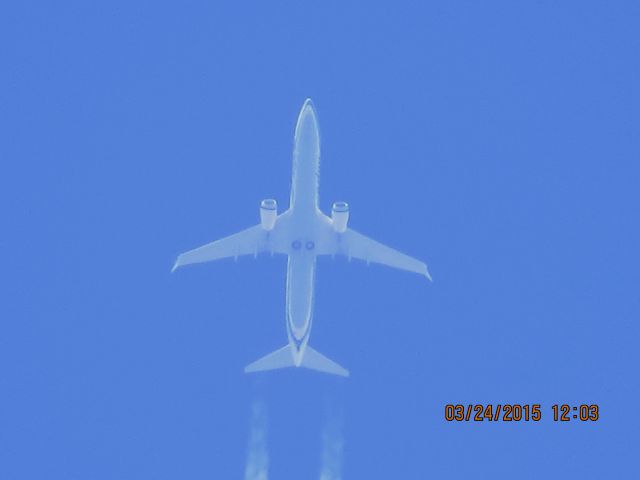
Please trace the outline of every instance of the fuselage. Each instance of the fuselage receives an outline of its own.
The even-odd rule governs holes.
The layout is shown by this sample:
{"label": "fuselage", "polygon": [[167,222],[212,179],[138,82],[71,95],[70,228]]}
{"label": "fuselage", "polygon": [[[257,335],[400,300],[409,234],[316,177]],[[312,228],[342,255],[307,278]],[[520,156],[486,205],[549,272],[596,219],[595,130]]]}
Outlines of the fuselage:
{"label": "fuselage", "polygon": [[314,291],[316,260],[318,256],[343,256],[349,259],[355,258],[421,274],[431,279],[425,263],[391,248],[348,227],[349,209],[347,202],[338,201],[333,203],[330,217],[319,210],[318,192],[320,159],[320,137],[317,118],[312,102],[308,99],[304,104],[297,119],[294,141],[290,205],[286,211],[278,215],[276,199],[264,199],[260,204],[260,223],[243,230],[180,254],[172,270],[184,265],[208,262],[224,258],[236,258],[241,255],[253,255],[257,257],[259,253],[283,254],[288,256],[285,317],[288,341],[286,345],[245,366],[246,373],[272,370],[294,366],[345,377],[349,377],[349,371],[310,346],[309,340],[313,319]]}
{"label": "fuselage", "polygon": [[291,195],[289,212],[290,238],[290,252],[288,258],[286,290],[286,315],[288,337],[295,363],[298,367],[302,361],[312,325],[316,258],[315,245],[316,234],[323,215],[318,208],[318,190],[320,151],[320,142],[317,118],[311,101],[307,100],[299,116],[295,131]]}
{"label": "fuselage", "polygon": [[258,359],[245,367],[247,373],[272,370],[293,366],[302,367],[344,377],[349,376],[349,371],[308,345],[313,319],[314,291],[316,260],[318,256],[343,256],[381,264],[421,274],[431,279],[426,264],[347,227],[349,216],[348,203],[339,201],[333,203],[330,217],[319,210],[318,193],[320,158],[320,138],[317,118],[312,102],[307,100],[300,111],[295,128],[290,205],[286,211],[278,215],[277,202],[273,199],[264,199],[260,204],[260,223],[251,227],[180,254],[177,259],[172,270],[184,265],[208,262],[224,258],[236,258],[241,255],[253,255],[257,257],[259,253],[284,254],[288,256],[286,291],[286,310],[285,314],[288,344]]}

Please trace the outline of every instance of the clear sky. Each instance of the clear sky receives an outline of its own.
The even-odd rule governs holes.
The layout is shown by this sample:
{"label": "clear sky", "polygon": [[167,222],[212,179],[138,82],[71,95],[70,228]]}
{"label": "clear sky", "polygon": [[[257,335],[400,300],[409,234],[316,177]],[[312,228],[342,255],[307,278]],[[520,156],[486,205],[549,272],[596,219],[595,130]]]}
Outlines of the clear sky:
{"label": "clear sky", "polygon": [[[163,2],[5,2],[0,9],[0,246],[3,252],[0,293],[0,479],[242,479],[256,439],[267,458],[270,479],[318,478],[328,455],[342,479],[513,478],[639,478],[638,454],[639,226],[639,3],[634,1],[220,2],[213,1]],[[283,209],[288,203],[293,133],[297,113],[307,96],[314,100],[322,133],[321,206],[326,212],[334,199],[350,202],[352,227],[429,263],[434,284],[416,275],[339,259],[318,261],[313,346],[352,371],[348,380],[300,370],[245,377],[244,365],[285,344],[285,258],[227,260],[169,273],[176,254],[257,223],[260,199],[273,197]],[[446,403],[541,403],[543,419],[538,423],[450,423],[443,420]],[[601,417],[597,423],[553,422],[551,404],[599,404]]]}

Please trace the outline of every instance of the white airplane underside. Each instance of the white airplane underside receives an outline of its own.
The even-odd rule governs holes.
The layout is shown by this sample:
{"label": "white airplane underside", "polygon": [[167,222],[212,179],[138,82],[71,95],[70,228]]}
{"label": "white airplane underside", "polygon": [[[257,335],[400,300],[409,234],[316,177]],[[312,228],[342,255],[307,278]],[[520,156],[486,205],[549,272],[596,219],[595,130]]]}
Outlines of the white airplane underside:
{"label": "white airplane underside", "polygon": [[289,209],[278,216],[276,200],[263,200],[260,209],[261,222],[253,227],[179,255],[172,271],[184,265],[207,262],[224,258],[265,253],[288,255],[286,294],[286,312],[288,344],[245,367],[245,372],[265,371],[287,367],[302,367],[347,377],[349,372],[308,345],[313,315],[313,298],[316,257],[323,255],[342,255],[413,272],[424,275],[431,280],[426,264],[367,237],[347,227],[349,212],[346,202],[334,202],[330,218],[318,209],[318,186],[320,151],[320,143],[317,119],[313,105],[309,99],[304,103],[298,118],[295,132],[291,196]]}

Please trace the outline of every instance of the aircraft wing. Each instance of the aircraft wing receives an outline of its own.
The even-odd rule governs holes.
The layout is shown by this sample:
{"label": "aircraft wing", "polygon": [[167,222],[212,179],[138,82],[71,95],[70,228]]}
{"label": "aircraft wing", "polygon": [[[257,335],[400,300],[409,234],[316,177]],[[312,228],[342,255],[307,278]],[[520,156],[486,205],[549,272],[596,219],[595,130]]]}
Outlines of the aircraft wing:
{"label": "aircraft wing", "polygon": [[350,258],[357,258],[366,261],[367,263],[372,262],[395,268],[409,271],[424,275],[430,280],[432,280],[425,263],[391,248],[349,228],[343,234],[338,234],[336,239],[329,248],[323,248],[322,254],[340,254],[345,255]]}
{"label": "aircraft wing", "polygon": [[172,272],[179,267],[190,264],[207,262],[225,258],[242,256],[243,255],[256,255],[263,252],[276,253],[287,253],[283,246],[277,227],[271,231],[267,231],[259,224],[245,230],[186,252],[179,255],[172,269]]}

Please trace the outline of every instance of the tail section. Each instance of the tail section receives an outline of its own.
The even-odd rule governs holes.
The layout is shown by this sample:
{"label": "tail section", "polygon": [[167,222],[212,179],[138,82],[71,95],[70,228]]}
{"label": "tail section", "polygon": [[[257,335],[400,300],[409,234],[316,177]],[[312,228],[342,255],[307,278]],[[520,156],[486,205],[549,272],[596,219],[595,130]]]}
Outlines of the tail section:
{"label": "tail section", "polygon": [[[261,358],[245,367],[245,373],[249,373],[262,371],[266,371],[296,366],[290,345],[285,346]],[[349,377],[349,372],[338,364],[323,355],[307,345],[305,349],[302,361],[299,366],[326,373],[345,377]]]}
{"label": "tail section", "polygon": [[245,373],[273,370],[288,367],[295,366],[295,365],[291,348],[287,343],[287,345],[261,358],[245,367]]}
{"label": "tail section", "polygon": [[350,372],[335,362],[329,359],[309,346],[307,346],[304,355],[301,366],[314,370],[331,374],[348,377]]}

